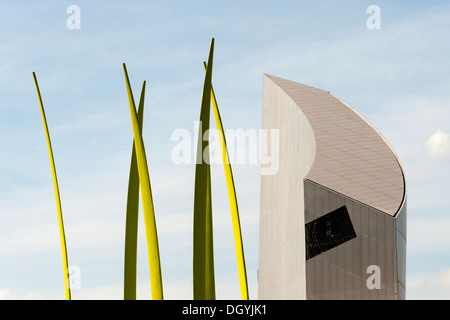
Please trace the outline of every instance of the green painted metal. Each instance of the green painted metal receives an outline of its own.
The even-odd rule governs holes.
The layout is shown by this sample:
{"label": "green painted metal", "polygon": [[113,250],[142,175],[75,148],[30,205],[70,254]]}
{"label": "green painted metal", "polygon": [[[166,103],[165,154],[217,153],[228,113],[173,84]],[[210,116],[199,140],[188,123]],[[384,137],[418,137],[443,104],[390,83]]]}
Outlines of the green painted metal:
{"label": "green painted metal", "polygon": [[[247,275],[246,271],[244,249],[242,237],[240,221],[237,198],[232,170],[227,147],[225,134],[222,121],[213,87],[211,85],[211,95],[213,108],[222,152],[222,157],[224,168],[227,185],[230,207],[233,228],[235,243],[239,278],[241,294],[241,300],[249,300]],[[203,63],[206,72],[207,66],[206,61]]]}
{"label": "green painted metal", "polygon": [[208,133],[210,122],[211,89],[214,43],[214,38],[211,42],[207,68],[204,81],[201,104],[199,133],[198,140],[197,158],[195,172],[194,201],[193,226],[194,224],[193,237],[193,295],[195,300],[215,300],[214,254],[213,249],[213,231],[211,189],[211,177],[209,161],[209,140]]}
{"label": "green painted metal", "polygon": [[[151,285],[152,299],[157,300],[163,300],[163,289],[158,239],[156,222],[150,181],[147,160],[142,135],[140,129],[134,100],[131,88],[125,63],[123,65],[130,108],[131,117],[134,137],[136,151],[136,155],[142,201],[146,234]],[[143,87],[145,92],[145,80]]]}
{"label": "green painted metal", "polygon": [[[139,205],[139,176],[136,155],[135,141],[133,140],[132,153],[130,167],[127,200],[126,216],[125,237],[124,271],[124,300],[136,300],[137,258],[138,221]],[[145,81],[144,83],[141,92],[137,116],[141,136],[142,135],[145,92]]]}

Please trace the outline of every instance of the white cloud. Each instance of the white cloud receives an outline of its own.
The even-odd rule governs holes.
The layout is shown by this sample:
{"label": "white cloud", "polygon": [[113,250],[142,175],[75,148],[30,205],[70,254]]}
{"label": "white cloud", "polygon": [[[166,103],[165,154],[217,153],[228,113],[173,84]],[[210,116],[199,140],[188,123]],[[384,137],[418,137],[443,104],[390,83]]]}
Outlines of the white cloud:
{"label": "white cloud", "polygon": [[53,298],[47,295],[40,293],[36,291],[30,291],[24,294],[12,294],[8,288],[0,288],[0,300],[44,300],[53,299]]}
{"label": "white cloud", "polygon": [[85,288],[83,285],[80,289],[72,290],[72,300],[119,300],[123,299],[123,286],[119,285],[110,285],[90,287]]}
{"label": "white cloud", "polygon": [[438,129],[426,140],[425,144],[427,151],[428,156],[435,158],[441,158],[445,157],[450,156],[450,133]]}
{"label": "white cloud", "polygon": [[[83,287],[77,290],[72,290],[72,300],[123,300],[123,284],[117,285],[109,285],[101,286]],[[163,281],[164,295],[164,300],[192,300],[193,292],[191,279],[186,280],[168,281]],[[216,279],[216,300],[232,300],[240,298],[240,292],[239,283],[233,279],[225,278],[227,279]],[[144,281],[137,281],[136,300],[151,300],[152,298],[149,280]],[[17,300],[17,296],[12,296],[7,289],[0,288],[0,299]],[[30,293],[22,298],[27,299],[35,299],[41,297],[36,294]]]}
{"label": "white cloud", "polygon": [[0,300],[3,300],[8,299],[9,294],[9,290],[4,288],[0,288]]}
{"label": "white cloud", "polygon": [[436,300],[446,300],[450,299],[450,268],[442,269],[434,273],[427,273],[413,274],[407,278],[407,290],[406,299],[412,299],[425,300],[429,299]]}

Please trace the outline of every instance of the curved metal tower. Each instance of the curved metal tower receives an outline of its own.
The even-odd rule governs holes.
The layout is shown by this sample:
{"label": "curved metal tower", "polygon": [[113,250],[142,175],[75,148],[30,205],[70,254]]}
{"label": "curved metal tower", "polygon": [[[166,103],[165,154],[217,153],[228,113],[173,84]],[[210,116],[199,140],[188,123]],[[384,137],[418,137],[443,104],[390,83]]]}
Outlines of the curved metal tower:
{"label": "curved metal tower", "polygon": [[261,175],[260,239],[260,255],[258,277],[258,289],[259,299],[405,299],[406,249],[406,183],[402,167],[394,151],[380,133],[352,108],[329,92],[269,75],[264,75],[263,90],[263,129],[279,129],[279,142],[278,146],[279,158],[279,171],[274,175]]}

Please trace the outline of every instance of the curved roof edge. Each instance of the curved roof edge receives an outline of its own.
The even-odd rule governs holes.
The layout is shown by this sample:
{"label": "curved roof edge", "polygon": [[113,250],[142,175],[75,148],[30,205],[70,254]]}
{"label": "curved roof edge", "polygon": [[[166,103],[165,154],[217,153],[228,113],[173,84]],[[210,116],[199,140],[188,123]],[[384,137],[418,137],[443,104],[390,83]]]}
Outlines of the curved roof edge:
{"label": "curved roof edge", "polygon": [[403,179],[403,186],[404,188],[403,193],[403,197],[402,202],[394,216],[397,216],[401,211],[406,203],[407,187],[406,180],[406,176],[405,176],[403,167],[399,158],[397,154],[393,148],[388,141],[380,131],[376,128],[366,119],[356,110],[331,92],[328,93],[340,101],[352,110],[374,130],[375,130],[384,141],[394,155],[401,170],[402,175]]}
{"label": "curved roof edge", "polygon": [[397,155],[384,136],[359,113],[332,93],[328,91],[269,75],[264,73],[264,76],[270,79],[294,101],[307,118],[313,130],[316,142],[316,153],[313,165],[305,178],[367,205],[394,217],[402,210],[406,200],[406,180],[402,166]]}

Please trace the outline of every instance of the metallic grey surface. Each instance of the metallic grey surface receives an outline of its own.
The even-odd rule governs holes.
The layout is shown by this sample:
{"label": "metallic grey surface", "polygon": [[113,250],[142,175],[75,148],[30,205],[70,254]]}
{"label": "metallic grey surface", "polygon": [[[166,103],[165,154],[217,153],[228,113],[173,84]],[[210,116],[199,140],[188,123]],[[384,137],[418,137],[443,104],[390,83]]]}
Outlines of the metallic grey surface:
{"label": "metallic grey surface", "polygon": [[[355,110],[330,92],[270,75],[264,75],[264,86],[271,82],[277,86],[279,91],[286,93],[298,107],[305,116],[312,127],[316,146],[314,163],[306,177],[308,179],[393,216],[398,213],[403,201],[405,181],[402,168],[395,153],[381,134]],[[274,110],[281,110],[284,108],[278,105]],[[295,129],[295,124],[290,126]]]}
{"label": "metallic grey surface", "polygon": [[[343,205],[346,205],[356,234],[355,238],[306,261],[307,293],[307,299],[405,299],[405,292],[406,238],[402,235],[406,234],[406,209],[402,210],[396,218],[330,190],[311,181],[305,179],[305,210],[308,214],[308,221],[316,219]],[[381,275],[381,289],[369,289],[366,282],[372,273],[367,273],[367,268],[372,265],[379,266]]]}
{"label": "metallic grey surface", "polygon": [[[279,130],[279,170],[273,175],[261,175],[260,234],[260,255],[258,277],[258,298],[263,299],[405,299],[406,251],[406,185],[401,166],[395,153],[378,131],[346,104],[328,92],[265,74],[263,96],[263,129]],[[305,224],[345,205],[346,206],[357,237],[307,260],[305,250]],[[374,265],[381,269],[380,288],[368,289],[367,281],[371,275],[367,268]]]}
{"label": "metallic grey surface", "polygon": [[258,298],[263,299],[306,299],[305,255],[304,202],[303,179],[309,171],[315,155],[315,140],[310,124],[291,98],[270,80],[265,78],[263,104],[263,129],[279,131],[279,170],[275,174],[261,175],[260,234],[260,247],[258,281]]}
{"label": "metallic grey surface", "polygon": [[400,299],[405,299],[406,293],[406,236],[407,232],[406,215],[407,217],[406,200],[405,204],[400,212],[397,217],[396,230],[396,246],[397,258],[398,280],[398,295]]}

